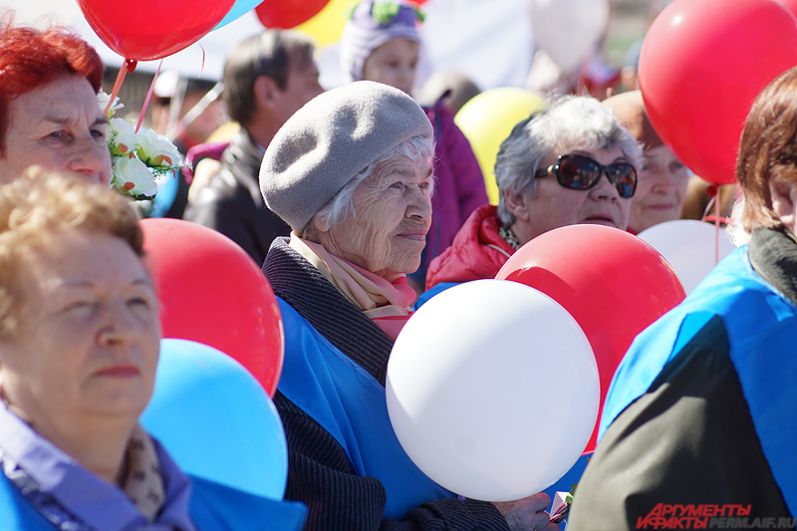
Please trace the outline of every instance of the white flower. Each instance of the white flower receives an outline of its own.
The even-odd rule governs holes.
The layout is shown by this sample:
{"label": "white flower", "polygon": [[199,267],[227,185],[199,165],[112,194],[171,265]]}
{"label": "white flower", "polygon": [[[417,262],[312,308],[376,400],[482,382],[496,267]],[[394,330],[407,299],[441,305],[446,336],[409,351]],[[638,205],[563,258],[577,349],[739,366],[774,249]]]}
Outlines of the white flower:
{"label": "white flower", "polygon": [[116,189],[125,194],[134,197],[143,197],[150,198],[155,196],[157,192],[157,186],[152,173],[145,163],[134,157],[118,157],[113,164],[113,176],[112,183]]}
{"label": "white flower", "polygon": [[[100,109],[104,112],[107,105],[110,99],[110,95],[101,90],[97,94],[97,98]],[[108,116],[109,118],[113,116],[117,110],[121,109],[125,106],[120,101],[118,97],[116,97],[113,104],[108,111]]]}
{"label": "white flower", "polygon": [[118,118],[110,118],[111,131],[109,141],[109,146],[113,156],[128,156],[135,151],[139,142],[138,137],[134,130],[133,124],[124,119]]}
{"label": "white flower", "polygon": [[138,134],[136,151],[140,159],[150,166],[166,166],[172,168],[179,166],[182,161],[182,157],[180,153],[174,145],[167,137],[160,135],[148,128],[141,128]]}
{"label": "white flower", "polygon": [[[108,145],[112,162],[112,174],[111,185],[119,192],[134,199],[143,215],[147,214],[151,207],[151,201],[158,192],[158,184],[165,178],[172,177],[182,163],[181,154],[170,140],[147,128],[141,128],[137,133],[129,120],[113,117],[115,111],[123,107],[117,98],[107,114],[110,124],[110,134],[108,138]],[[101,92],[98,96],[98,103],[103,110],[108,103],[110,96]]]}

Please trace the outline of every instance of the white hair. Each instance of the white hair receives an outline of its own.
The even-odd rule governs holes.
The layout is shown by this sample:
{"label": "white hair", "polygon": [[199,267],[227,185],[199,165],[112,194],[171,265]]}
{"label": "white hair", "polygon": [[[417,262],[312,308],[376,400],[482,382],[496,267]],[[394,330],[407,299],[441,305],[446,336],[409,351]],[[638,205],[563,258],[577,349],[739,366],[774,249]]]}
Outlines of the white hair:
{"label": "white hair", "polygon": [[434,154],[434,143],[431,138],[423,136],[415,136],[401,143],[381,157],[370,164],[358,173],[329,201],[314,215],[307,227],[312,227],[314,219],[330,227],[338,223],[347,217],[356,215],[353,199],[354,192],[361,183],[371,176],[377,177],[381,167],[384,163],[400,157],[404,157],[411,160],[425,159],[431,165]]}
{"label": "white hair", "polygon": [[577,96],[565,96],[554,100],[547,110],[536,113],[515,125],[509,136],[501,144],[496,160],[494,171],[499,191],[498,217],[506,227],[515,223],[515,218],[506,205],[503,192],[507,189],[510,194],[524,193],[531,196],[536,188],[536,175],[541,169],[546,160],[575,151],[582,151],[619,148],[627,160],[639,171],[642,165],[642,151],[635,138],[617,120],[611,111],[594,98]]}

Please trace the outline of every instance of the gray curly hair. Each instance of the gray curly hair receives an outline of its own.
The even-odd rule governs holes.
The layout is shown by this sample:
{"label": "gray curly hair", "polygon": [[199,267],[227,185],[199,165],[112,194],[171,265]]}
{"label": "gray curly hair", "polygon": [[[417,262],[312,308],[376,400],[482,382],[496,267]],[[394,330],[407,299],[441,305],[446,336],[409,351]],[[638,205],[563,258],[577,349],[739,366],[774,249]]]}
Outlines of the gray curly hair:
{"label": "gray curly hair", "polygon": [[627,160],[639,171],[642,163],[642,151],[634,137],[617,120],[611,111],[593,97],[565,96],[552,101],[547,110],[535,113],[517,124],[500,146],[494,169],[499,191],[498,217],[505,226],[511,226],[516,220],[506,205],[504,191],[514,194],[521,193],[532,196],[537,188],[535,176],[547,161],[569,152],[619,148]]}

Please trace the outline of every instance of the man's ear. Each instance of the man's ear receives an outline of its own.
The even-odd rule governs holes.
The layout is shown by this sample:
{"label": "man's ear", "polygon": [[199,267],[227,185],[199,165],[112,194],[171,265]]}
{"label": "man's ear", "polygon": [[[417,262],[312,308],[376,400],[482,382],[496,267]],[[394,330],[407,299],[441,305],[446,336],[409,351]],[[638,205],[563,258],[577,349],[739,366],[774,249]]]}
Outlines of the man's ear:
{"label": "man's ear", "polygon": [[276,99],[279,88],[276,83],[275,80],[266,75],[262,75],[257,77],[253,85],[254,99],[258,106],[269,110],[274,109],[277,104]]}
{"label": "man's ear", "polygon": [[530,218],[530,214],[529,201],[530,197],[522,193],[514,193],[508,190],[502,192],[505,204],[510,213],[512,213],[515,218],[521,221],[528,222]]}
{"label": "man's ear", "polygon": [[778,218],[788,227],[793,227],[795,223],[795,204],[797,204],[797,187],[791,184],[778,179],[771,179],[769,183],[769,189],[772,202],[772,208]]}

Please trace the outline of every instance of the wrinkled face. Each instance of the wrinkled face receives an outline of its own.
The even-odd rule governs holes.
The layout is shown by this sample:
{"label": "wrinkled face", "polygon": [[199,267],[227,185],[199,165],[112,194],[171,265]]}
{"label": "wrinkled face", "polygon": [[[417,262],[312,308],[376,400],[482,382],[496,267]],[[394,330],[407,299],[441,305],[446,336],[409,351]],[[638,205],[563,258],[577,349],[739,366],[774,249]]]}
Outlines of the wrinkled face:
{"label": "wrinkled face", "polygon": [[27,168],[33,165],[102,182],[109,182],[111,175],[110,153],[107,144],[108,126],[91,85],[85,78],[78,76],[64,76],[23,94],[9,103],[9,125],[5,134],[5,158],[0,158],[0,182],[7,182],[16,178]]}
{"label": "wrinkled face", "polygon": [[432,168],[427,160],[413,160],[400,156],[378,166],[372,175],[364,180],[355,190],[353,196],[354,215],[349,216],[331,227],[320,227],[319,241],[327,250],[391,281],[399,276],[416,271],[420,264],[421,253],[426,243],[426,236],[431,223],[431,197],[433,189]]}
{"label": "wrinkled face", "polygon": [[[625,230],[628,222],[631,200],[621,198],[616,188],[603,174],[597,185],[588,190],[572,190],[559,185],[553,174],[537,179],[535,192],[528,200],[528,230],[526,235],[517,234],[523,243],[538,235],[553,229],[565,226],[584,223],[604,225]],[[604,165],[616,162],[628,162],[621,150],[617,147],[610,149],[575,151],[570,152],[585,155]],[[544,162],[548,165],[555,163],[557,155]]]}
{"label": "wrinkled face", "polygon": [[275,108],[279,109],[283,123],[305,104],[316,96],[322,93],[323,89],[319,82],[319,70],[312,58],[302,61],[297,58],[291,57],[285,89],[276,91],[276,103]]}
{"label": "wrinkled face", "polygon": [[644,165],[639,174],[639,181],[637,191],[633,199],[630,218],[629,227],[636,232],[640,232],[654,225],[679,218],[682,210],[689,179],[689,173],[687,169],[666,145],[644,151]]}
{"label": "wrinkled face", "polygon": [[18,329],[11,337],[0,340],[0,379],[5,397],[28,415],[41,433],[58,432],[58,426],[74,426],[89,418],[112,417],[135,421],[150,399],[159,352],[160,327],[156,295],[150,278],[142,262],[123,240],[104,234],[77,230],[57,235],[24,258],[17,284],[19,290]]}
{"label": "wrinkled face", "polygon": [[404,38],[395,38],[376,48],[367,58],[363,67],[363,79],[389,85],[401,90],[407,94],[411,93],[415,80],[416,71],[419,55],[419,44],[412,40]]}

